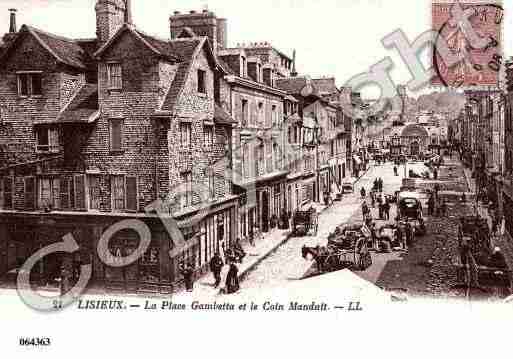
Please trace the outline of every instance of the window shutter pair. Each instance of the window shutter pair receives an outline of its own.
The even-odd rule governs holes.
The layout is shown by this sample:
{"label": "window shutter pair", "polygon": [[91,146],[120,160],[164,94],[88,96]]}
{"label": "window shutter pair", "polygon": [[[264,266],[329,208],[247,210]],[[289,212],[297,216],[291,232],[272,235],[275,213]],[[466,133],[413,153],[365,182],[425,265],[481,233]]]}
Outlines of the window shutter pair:
{"label": "window shutter pair", "polygon": [[28,210],[33,210],[35,209],[36,189],[36,184],[35,177],[25,177],[24,181],[25,205],[25,209]]}

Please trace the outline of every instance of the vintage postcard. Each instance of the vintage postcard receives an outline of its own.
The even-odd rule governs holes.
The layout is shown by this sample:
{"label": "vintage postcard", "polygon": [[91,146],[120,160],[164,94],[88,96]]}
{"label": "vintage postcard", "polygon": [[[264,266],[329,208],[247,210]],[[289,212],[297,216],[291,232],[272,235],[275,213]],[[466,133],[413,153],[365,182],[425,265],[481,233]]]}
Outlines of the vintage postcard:
{"label": "vintage postcard", "polygon": [[246,1],[216,0],[4,0],[0,1],[0,155],[0,353],[2,357],[128,357],[148,355],[244,357],[315,357],[339,355],[414,357],[471,357],[510,356],[509,342],[513,315],[513,76],[510,60],[513,1],[276,0]]}

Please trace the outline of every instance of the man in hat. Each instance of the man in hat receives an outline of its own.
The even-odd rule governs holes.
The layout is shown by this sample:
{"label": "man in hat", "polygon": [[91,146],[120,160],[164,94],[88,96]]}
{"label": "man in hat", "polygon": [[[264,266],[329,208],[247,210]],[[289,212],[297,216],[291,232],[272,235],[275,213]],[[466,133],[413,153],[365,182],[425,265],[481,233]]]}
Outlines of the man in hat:
{"label": "man in hat", "polygon": [[214,285],[216,289],[219,285],[221,281],[221,274],[222,268],[224,264],[219,252],[216,252],[214,256],[211,260],[210,263],[210,269],[214,276],[215,281]]}

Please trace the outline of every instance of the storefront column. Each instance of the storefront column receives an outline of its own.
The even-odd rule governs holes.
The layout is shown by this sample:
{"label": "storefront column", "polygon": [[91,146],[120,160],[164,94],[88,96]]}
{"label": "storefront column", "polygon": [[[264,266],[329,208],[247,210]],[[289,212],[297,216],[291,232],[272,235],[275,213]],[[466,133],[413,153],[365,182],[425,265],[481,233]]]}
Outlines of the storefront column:
{"label": "storefront column", "polygon": [[8,270],[7,260],[9,235],[9,232],[6,224],[0,224],[0,275],[1,275],[5,274]]}
{"label": "storefront column", "polygon": [[97,250],[98,248],[98,244],[102,235],[103,229],[101,226],[96,226],[91,229],[93,250],[92,256],[93,266],[93,279],[98,282],[103,283],[105,279],[104,264],[100,260]]}

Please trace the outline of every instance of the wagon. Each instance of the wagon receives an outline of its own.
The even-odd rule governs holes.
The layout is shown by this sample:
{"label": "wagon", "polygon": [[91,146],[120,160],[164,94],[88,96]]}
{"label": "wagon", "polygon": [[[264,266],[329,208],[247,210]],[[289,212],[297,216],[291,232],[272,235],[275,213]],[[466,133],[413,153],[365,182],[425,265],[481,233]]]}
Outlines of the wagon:
{"label": "wagon", "polygon": [[341,192],[344,193],[347,191],[352,193],[353,191],[354,193],[354,187],[352,182],[346,181],[341,184]]}
{"label": "wagon", "polygon": [[294,212],[293,221],[293,226],[292,231],[294,236],[305,236],[310,234],[317,235],[318,229],[318,215],[316,210],[313,207],[305,211],[298,210]]}
{"label": "wagon", "polygon": [[400,219],[404,219],[406,220],[410,219],[418,221],[422,219],[422,205],[420,201],[419,194],[415,192],[400,192],[398,195],[398,214]]}

